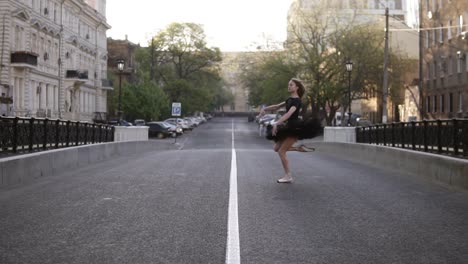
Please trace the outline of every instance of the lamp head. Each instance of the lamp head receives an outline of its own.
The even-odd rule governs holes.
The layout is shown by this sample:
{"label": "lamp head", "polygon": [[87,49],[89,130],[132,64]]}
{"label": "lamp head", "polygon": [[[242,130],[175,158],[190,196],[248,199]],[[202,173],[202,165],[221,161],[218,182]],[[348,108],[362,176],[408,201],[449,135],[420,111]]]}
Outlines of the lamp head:
{"label": "lamp head", "polygon": [[457,51],[457,56],[459,60],[465,60],[466,56],[465,53],[464,53],[461,51]]}
{"label": "lamp head", "polygon": [[351,72],[353,67],[353,62],[351,60],[347,60],[349,61],[346,61],[346,70],[349,72]]}
{"label": "lamp head", "polygon": [[124,60],[121,59],[117,61],[117,67],[119,71],[123,71],[125,63]]}

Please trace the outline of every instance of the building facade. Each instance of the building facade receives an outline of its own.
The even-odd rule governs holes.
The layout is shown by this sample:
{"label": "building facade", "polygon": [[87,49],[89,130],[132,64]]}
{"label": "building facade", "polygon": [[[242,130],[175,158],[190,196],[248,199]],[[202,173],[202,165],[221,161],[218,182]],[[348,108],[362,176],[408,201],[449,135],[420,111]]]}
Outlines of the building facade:
{"label": "building facade", "polygon": [[241,76],[242,71],[247,69],[257,62],[261,56],[261,52],[223,52],[222,56],[223,58],[220,64],[221,73],[225,86],[222,88],[231,93],[233,100],[230,104],[222,107],[222,109],[217,109],[217,111],[228,112],[249,112],[255,110],[248,104],[248,98],[249,90],[241,81],[240,74]]}
{"label": "building facade", "polygon": [[468,2],[465,0],[454,0],[450,1],[438,0],[425,0],[420,7],[422,11],[420,16],[421,24],[423,55],[422,61],[423,71],[423,75],[422,100],[424,117],[430,119],[464,118],[468,118]]}
{"label": "building facade", "polygon": [[90,121],[94,119],[96,114],[105,115],[107,106],[107,91],[112,89],[107,80],[107,44],[106,31],[111,27],[107,24],[105,14],[106,0],[0,0],[0,60],[1,64],[0,73],[0,114],[7,116],[43,117]]}

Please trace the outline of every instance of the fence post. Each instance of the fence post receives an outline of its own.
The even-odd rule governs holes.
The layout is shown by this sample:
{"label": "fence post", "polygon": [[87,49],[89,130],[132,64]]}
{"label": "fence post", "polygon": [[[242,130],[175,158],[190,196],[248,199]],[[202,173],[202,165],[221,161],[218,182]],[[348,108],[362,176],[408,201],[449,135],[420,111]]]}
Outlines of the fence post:
{"label": "fence post", "polygon": [[101,143],[102,141],[102,125],[100,124],[98,125],[99,129],[99,137],[98,142]]}
{"label": "fence post", "polygon": [[383,135],[383,145],[386,146],[387,144],[387,140],[386,136],[387,130],[387,124],[384,124],[383,127],[383,133],[382,131]]}
{"label": "fence post", "polygon": [[428,122],[427,120],[423,120],[423,137],[424,151],[427,152],[428,152],[428,141],[427,134],[428,126]]}
{"label": "fence post", "polygon": [[55,147],[56,149],[59,148],[59,140],[60,136],[59,138],[60,132],[60,119],[57,119],[55,123],[56,129]]}
{"label": "fence post", "polygon": [[84,128],[85,132],[84,137],[84,145],[88,144],[87,143],[88,131],[88,124],[86,123],[84,123]]}
{"label": "fence post", "polygon": [[374,128],[376,128],[375,131],[376,145],[379,145],[380,140],[379,139],[379,125],[378,125]]}
{"label": "fence post", "polygon": [[43,123],[44,128],[43,141],[43,150],[46,150],[47,146],[47,126],[48,120],[46,117],[44,120],[44,125]]}
{"label": "fence post", "polygon": [[442,137],[441,133],[442,129],[442,121],[439,119],[437,119],[437,148],[438,153],[442,153]]}
{"label": "fence post", "polygon": [[405,140],[404,133],[405,127],[405,123],[400,122],[401,132],[400,130],[401,140],[401,148],[403,148],[404,150],[405,146]]}
{"label": "fence post", "polygon": [[76,123],[76,140],[75,142],[77,147],[79,144],[79,136],[80,134],[79,131],[80,133],[79,129],[80,131],[79,127],[80,123],[78,120]]}
{"label": "fence post", "polygon": [[70,125],[71,121],[69,120],[67,120],[66,127],[66,147],[69,147],[70,143]]}
{"label": "fence post", "polygon": [[466,120],[462,120],[462,128],[463,150],[463,156],[468,157],[468,120],[464,119]]}
{"label": "fence post", "polygon": [[95,138],[96,134],[95,136],[96,132],[95,134],[96,127],[95,129],[95,125],[93,122],[92,127],[92,142],[93,144],[96,143],[95,140],[96,142]]}
{"label": "fence post", "polygon": [[12,145],[12,149],[15,154],[17,152],[18,142],[18,125],[19,117],[15,117],[13,121],[13,132]]}
{"label": "fence post", "polygon": [[416,132],[415,134],[416,128],[416,123],[413,121],[411,121],[411,138],[412,150],[416,150]]}
{"label": "fence post", "polygon": [[35,120],[33,116],[30,120],[29,127],[29,151],[32,152],[33,150],[34,134],[34,120]]}
{"label": "fence post", "polygon": [[395,147],[395,122],[392,122],[391,127],[391,141],[392,147]]}
{"label": "fence post", "polygon": [[458,121],[457,119],[453,119],[453,142],[454,154],[457,155],[459,154],[459,142],[458,133],[459,129],[458,125]]}

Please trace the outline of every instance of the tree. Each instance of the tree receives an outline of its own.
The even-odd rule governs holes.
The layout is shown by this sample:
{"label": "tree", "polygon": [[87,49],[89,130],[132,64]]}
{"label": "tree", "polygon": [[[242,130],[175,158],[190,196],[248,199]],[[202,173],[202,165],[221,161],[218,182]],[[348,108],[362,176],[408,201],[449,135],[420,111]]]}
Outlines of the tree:
{"label": "tree", "polygon": [[209,101],[215,97],[214,91],[219,93],[220,89],[215,89],[214,86],[220,85],[219,69],[217,69],[214,63],[221,60],[221,51],[217,48],[209,48],[206,46],[205,35],[203,29],[200,25],[192,23],[172,23],[166,29],[161,31],[153,37],[149,44],[149,50],[140,53],[138,57],[144,61],[144,66],[149,73],[148,75],[151,80],[162,85],[164,90],[168,96],[170,101],[179,101],[183,103],[183,112],[188,113],[199,110],[199,111],[206,110],[211,105]]}
{"label": "tree", "polygon": [[[347,75],[344,62],[349,59],[353,61],[353,66],[351,86],[351,100],[366,98],[373,92],[381,91],[383,68],[383,32],[374,26],[367,24],[355,24],[353,18],[347,18],[347,23],[339,23],[340,15],[322,15],[331,10],[318,7],[306,12],[298,11],[297,23],[291,25],[289,29],[290,36],[286,46],[292,60],[301,66],[301,77],[308,88],[307,98],[314,116],[328,108],[329,114],[326,118],[327,124],[331,124],[336,112],[340,107],[346,112],[349,97]],[[402,69],[404,64],[398,56],[391,54],[391,62],[393,66],[392,82],[396,91],[398,87],[402,87]]]}
{"label": "tree", "polygon": [[[170,115],[170,104],[166,94],[164,92],[161,87],[156,86],[153,82],[145,81],[138,83],[131,83],[123,82],[122,85],[122,102],[121,100],[123,115],[124,119],[131,121],[138,119],[144,119],[148,121],[164,119]],[[118,91],[115,89],[110,99],[109,105],[112,105],[115,110],[117,110],[118,100]]]}
{"label": "tree", "polygon": [[299,72],[298,65],[295,64],[287,58],[285,53],[280,51],[275,51],[271,52],[267,52],[259,53],[258,57],[245,67],[241,71],[240,77],[245,86],[249,88],[249,105],[258,106],[264,104],[271,104],[278,103],[285,100],[288,95],[287,86],[290,79],[297,76]]}

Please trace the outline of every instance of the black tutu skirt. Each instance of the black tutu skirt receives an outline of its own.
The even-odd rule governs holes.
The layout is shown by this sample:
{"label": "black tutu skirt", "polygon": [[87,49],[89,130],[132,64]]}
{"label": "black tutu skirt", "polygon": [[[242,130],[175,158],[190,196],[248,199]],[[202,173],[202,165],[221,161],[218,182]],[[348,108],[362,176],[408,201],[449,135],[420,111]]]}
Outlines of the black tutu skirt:
{"label": "black tutu skirt", "polygon": [[280,141],[288,137],[296,137],[298,140],[314,138],[323,134],[323,128],[319,119],[315,118],[311,118],[304,121],[302,120],[297,120],[289,121],[285,124],[279,125],[277,128],[277,132],[275,136],[272,135],[272,130],[273,126],[268,124],[267,128],[266,133],[266,138],[269,140],[274,140],[275,142]]}

